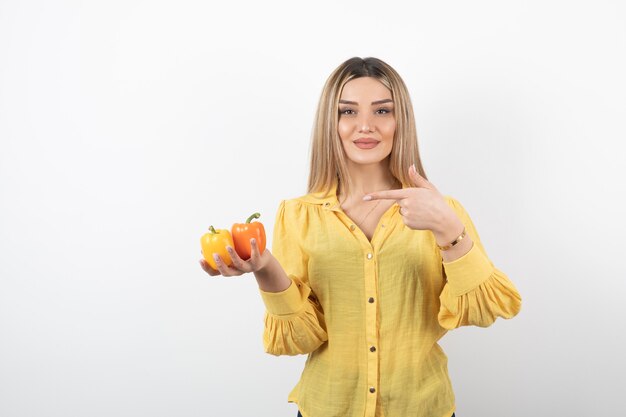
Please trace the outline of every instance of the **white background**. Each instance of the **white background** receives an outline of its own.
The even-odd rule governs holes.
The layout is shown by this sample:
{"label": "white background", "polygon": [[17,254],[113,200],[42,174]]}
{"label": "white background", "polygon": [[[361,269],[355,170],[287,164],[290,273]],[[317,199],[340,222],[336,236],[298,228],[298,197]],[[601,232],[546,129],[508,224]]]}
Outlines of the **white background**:
{"label": "white background", "polygon": [[253,276],[212,279],[198,267],[200,237],[210,224],[227,228],[259,210],[270,238],[279,201],[305,193],[309,142],[315,108],[324,81],[335,67],[352,56],[377,56],[395,67],[407,83],[414,103],[421,153],[428,178],[444,193],[460,200],[472,217],[491,260],[513,280],[524,299],[520,315],[486,329],[465,328],[452,331],[443,339],[457,400],[457,417],[498,417],[622,415],[626,304],[623,143],[626,139],[626,8],[621,1],[539,1],[301,2],[249,1],[211,3],[206,1],[0,1],[0,415],[4,417],[45,416],[296,416],[296,406],[285,401],[300,374],[306,357],[276,357],[263,353],[262,340],[264,308]]}

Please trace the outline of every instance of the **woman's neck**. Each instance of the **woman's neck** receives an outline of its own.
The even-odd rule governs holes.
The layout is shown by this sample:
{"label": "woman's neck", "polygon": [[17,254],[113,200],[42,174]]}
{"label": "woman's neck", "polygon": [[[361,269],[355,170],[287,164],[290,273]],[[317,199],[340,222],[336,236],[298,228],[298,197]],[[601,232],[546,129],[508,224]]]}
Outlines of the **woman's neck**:
{"label": "woman's neck", "polygon": [[350,188],[347,195],[345,194],[346,190],[342,186],[339,192],[339,197],[340,201],[346,201],[361,200],[367,194],[377,191],[392,189],[400,186],[398,181],[393,177],[386,165],[387,161],[379,164],[363,165],[348,163],[348,170],[351,180]]}

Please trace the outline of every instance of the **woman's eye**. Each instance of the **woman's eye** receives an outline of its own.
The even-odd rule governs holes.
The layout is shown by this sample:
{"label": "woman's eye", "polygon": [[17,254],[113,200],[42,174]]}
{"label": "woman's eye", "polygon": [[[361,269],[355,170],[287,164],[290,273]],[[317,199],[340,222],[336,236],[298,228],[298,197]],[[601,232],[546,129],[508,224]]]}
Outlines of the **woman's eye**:
{"label": "woman's eye", "polygon": [[391,109],[385,108],[379,108],[381,109],[377,109],[376,112],[378,114],[386,114],[391,113]]}
{"label": "woman's eye", "polygon": [[351,109],[342,109],[341,111],[340,109],[340,114],[343,115],[352,115],[356,113]]}

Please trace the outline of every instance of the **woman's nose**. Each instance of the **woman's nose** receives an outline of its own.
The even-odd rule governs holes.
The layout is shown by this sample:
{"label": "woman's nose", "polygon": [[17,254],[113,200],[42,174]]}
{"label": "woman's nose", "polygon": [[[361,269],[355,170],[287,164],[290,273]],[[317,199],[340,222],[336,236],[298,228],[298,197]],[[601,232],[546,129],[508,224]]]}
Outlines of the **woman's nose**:
{"label": "woman's nose", "polygon": [[358,121],[359,131],[361,133],[368,133],[373,132],[373,121],[371,120],[369,115],[361,115],[361,116]]}

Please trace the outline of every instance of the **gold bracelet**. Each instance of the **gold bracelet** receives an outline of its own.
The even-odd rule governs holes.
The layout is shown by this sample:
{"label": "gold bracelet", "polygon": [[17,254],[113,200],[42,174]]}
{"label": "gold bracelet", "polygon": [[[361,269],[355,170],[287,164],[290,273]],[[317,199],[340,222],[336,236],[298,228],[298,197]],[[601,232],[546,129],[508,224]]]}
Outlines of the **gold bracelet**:
{"label": "gold bracelet", "polygon": [[454,240],[454,241],[449,244],[445,246],[439,246],[437,243],[438,248],[443,251],[449,250],[451,248],[456,245],[466,236],[466,231],[464,226],[464,229],[461,235]]}

